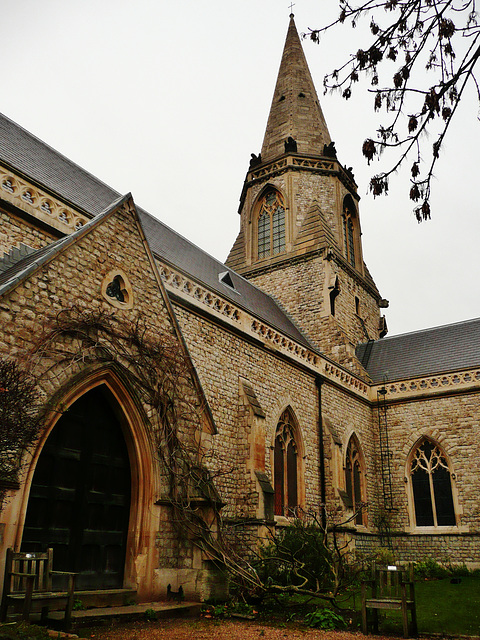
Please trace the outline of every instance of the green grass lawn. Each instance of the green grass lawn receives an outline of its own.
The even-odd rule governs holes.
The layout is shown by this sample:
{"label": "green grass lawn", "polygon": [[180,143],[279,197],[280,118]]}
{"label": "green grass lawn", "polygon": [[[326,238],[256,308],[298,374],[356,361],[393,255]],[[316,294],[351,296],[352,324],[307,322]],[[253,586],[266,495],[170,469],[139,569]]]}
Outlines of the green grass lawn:
{"label": "green grass lawn", "polygon": [[[461,584],[450,584],[450,578],[440,580],[420,581],[415,582],[418,628],[420,633],[442,633],[448,635],[480,635],[480,579],[476,577],[461,577]],[[401,633],[401,612],[386,612],[380,619],[380,632],[392,631]]]}

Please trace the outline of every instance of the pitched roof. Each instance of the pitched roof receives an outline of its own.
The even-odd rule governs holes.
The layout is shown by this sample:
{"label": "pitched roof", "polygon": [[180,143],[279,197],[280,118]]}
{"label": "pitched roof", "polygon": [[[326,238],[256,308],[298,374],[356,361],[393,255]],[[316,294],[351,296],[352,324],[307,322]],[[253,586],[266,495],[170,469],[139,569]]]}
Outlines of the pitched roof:
{"label": "pitched roof", "polygon": [[[291,338],[309,348],[313,347],[284,310],[270,297],[250,282],[232,271],[220,262],[137,206],[138,214],[152,251],[160,260],[164,260],[181,271],[209,287],[234,304],[242,307],[266,323],[271,325]],[[121,195],[0,113],[0,161],[73,205],[90,215],[98,216],[112,204]],[[23,269],[32,268],[36,261],[45,259],[62,246],[63,238],[21,260],[0,276],[0,294],[8,279],[15,283],[17,277],[24,277]],[[235,290],[219,281],[219,274],[230,272]],[[68,238],[76,237],[77,232]],[[86,224],[80,231],[85,230]]]}
{"label": "pitched roof", "polygon": [[279,70],[261,153],[263,163],[281,155],[285,152],[284,143],[290,135],[297,143],[297,153],[322,156],[324,144],[330,144],[331,140],[327,127],[294,21],[293,15],[291,15],[285,45]]}
{"label": "pitched roof", "polygon": [[35,251],[31,251],[23,254],[19,254],[19,259],[4,271],[0,273],[0,296],[5,294],[41,266],[50,260],[63,249],[72,244],[80,237],[89,232],[93,227],[97,225],[108,215],[126,200],[131,197],[131,193],[125,196],[118,198],[112,203],[102,212],[79,229],[73,233],[57,240]]}
{"label": "pitched roof", "polygon": [[375,383],[432,375],[480,366],[480,318],[396,336],[388,337],[374,342],[358,345],[357,356]]}
{"label": "pitched roof", "polygon": [[97,214],[104,210],[120,194],[112,189],[58,152],[5,116],[0,113],[0,161],[27,177],[33,182],[43,186],[46,190],[61,197],[62,200],[71,203],[78,209],[88,214]]}
{"label": "pitched roof", "polygon": [[[235,272],[159,221],[142,209],[137,208],[141,222],[153,254],[175,267],[184,273],[189,274],[195,279],[223,297],[274,327],[308,348],[314,348],[298,328],[285,310],[283,310],[275,300],[252,283]],[[229,275],[233,284],[233,289],[222,281],[220,277],[226,271]]]}

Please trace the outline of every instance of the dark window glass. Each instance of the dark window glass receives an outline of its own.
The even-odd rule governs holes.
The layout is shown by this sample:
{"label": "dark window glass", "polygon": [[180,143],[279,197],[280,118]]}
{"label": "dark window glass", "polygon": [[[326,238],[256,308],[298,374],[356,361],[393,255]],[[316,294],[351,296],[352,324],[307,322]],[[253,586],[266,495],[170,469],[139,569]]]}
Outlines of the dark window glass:
{"label": "dark window glass", "polygon": [[416,525],[420,527],[425,526],[456,526],[456,521],[451,482],[450,470],[446,458],[438,446],[426,439],[417,447],[412,458],[411,473]]}
{"label": "dark window glass", "polygon": [[440,466],[433,475],[433,483],[438,526],[453,526],[456,524],[455,515],[451,485],[450,474],[448,470]]}
{"label": "dark window glass", "polygon": [[351,507],[356,514],[355,519],[355,524],[365,524],[365,512],[361,507],[365,502],[364,477],[364,466],[363,457],[360,452],[360,446],[356,437],[352,436],[348,444],[345,465],[345,484],[348,497],[351,503]]}
{"label": "dark window glass", "polygon": [[424,469],[417,469],[412,476],[412,483],[414,496],[415,510],[415,514],[417,526],[434,526],[434,520],[430,489],[430,480],[429,475]]}
{"label": "dark window glass", "polygon": [[274,482],[275,500],[274,511],[275,515],[283,515],[284,511],[284,455],[281,438],[277,437],[275,441],[274,460]]}
{"label": "dark window glass", "polygon": [[343,224],[344,248],[345,256],[350,264],[355,268],[356,260],[355,252],[354,231],[355,226],[354,223],[354,219],[356,216],[356,209],[350,196],[348,196],[344,199],[342,220]]}
{"label": "dark window glass", "polygon": [[294,515],[294,510],[297,506],[297,454],[294,441],[290,441],[287,451],[287,476],[288,498],[288,506],[291,513],[288,515]]}
{"label": "dark window glass", "polygon": [[275,515],[293,516],[298,505],[298,462],[297,447],[294,435],[294,430],[292,417],[290,411],[286,410],[282,415],[277,426],[274,453],[274,486],[275,498],[274,511]]}

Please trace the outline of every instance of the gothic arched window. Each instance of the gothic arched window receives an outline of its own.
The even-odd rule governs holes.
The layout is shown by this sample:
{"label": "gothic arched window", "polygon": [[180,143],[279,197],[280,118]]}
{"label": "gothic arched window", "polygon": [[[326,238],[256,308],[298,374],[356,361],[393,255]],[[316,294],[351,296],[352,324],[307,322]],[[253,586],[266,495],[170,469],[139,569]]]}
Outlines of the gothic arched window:
{"label": "gothic arched window", "polygon": [[298,505],[298,452],[297,443],[295,439],[295,430],[291,411],[288,409],[283,412],[277,425],[274,449],[274,515],[293,516]]}
{"label": "gothic arched window", "polygon": [[355,267],[356,262],[355,241],[354,231],[355,227],[356,210],[352,199],[349,195],[344,198],[342,220],[343,224],[344,244],[345,255],[351,266]]}
{"label": "gothic arched window", "polygon": [[415,520],[416,526],[423,527],[456,526],[456,521],[453,497],[450,468],[445,455],[437,444],[425,438],[416,448],[412,454],[410,469],[414,506]]}
{"label": "gothic arched window", "polygon": [[363,457],[358,439],[354,435],[350,438],[347,449],[345,468],[345,474],[346,492],[350,501],[352,510],[356,513],[355,520],[355,524],[361,525],[365,524],[365,510],[361,507],[366,503],[365,478],[365,467]]}
{"label": "gothic arched window", "polygon": [[279,193],[274,190],[266,192],[260,201],[257,229],[257,250],[259,259],[277,255],[285,251],[285,209],[283,201]]}

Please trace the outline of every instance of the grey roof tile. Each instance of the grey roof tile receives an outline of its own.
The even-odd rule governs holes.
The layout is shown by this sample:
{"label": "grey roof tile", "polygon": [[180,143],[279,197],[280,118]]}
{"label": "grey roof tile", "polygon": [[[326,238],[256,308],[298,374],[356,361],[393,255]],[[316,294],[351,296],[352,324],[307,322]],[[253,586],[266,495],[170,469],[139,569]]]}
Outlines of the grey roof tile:
{"label": "grey roof tile", "polygon": [[[204,284],[235,304],[240,306],[306,347],[313,348],[306,338],[285,311],[269,296],[195,245],[184,238],[142,209],[137,207],[147,239],[154,254]],[[47,145],[5,116],[0,113],[0,160],[36,183],[90,215],[98,215],[121,195]],[[236,291],[219,281],[218,275],[226,271],[230,272]]]}
{"label": "grey roof tile", "polygon": [[396,336],[389,337],[373,342],[360,345],[357,349],[357,355],[374,382],[390,381],[438,374],[480,366],[480,318]]}
{"label": "grey roof tile", "polygon": [[104,217],[117,207],[125,200],[132,196],[128,194],[125,196],[118,198],[102,212],[73,233],[57,240],[33,252],[28,253],[3,272],[0,275],[0,297],[26,278],[38,268],[49,261],[62,249],[76,241],[78,237],[82,236],[89,232],[92,228],[101,222]]}
{"label": "grey roof tile", "polygon": [[72,203],[78,208],[90,214],[97,214],[104,210],[120,194],[109,187],[55,150],[2,114],[0,114],[0,160],[38,184],[43,186],[49,191]]}

